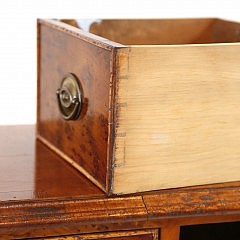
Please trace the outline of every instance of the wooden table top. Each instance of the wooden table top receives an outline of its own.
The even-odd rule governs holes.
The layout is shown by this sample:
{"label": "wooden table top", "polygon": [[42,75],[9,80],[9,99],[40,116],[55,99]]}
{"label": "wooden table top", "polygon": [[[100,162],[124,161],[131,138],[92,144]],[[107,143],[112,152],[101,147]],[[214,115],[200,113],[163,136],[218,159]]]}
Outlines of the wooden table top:
{"label": "wooden table top", "polygon": [[10,236],[19,237],[33,237],[47,235],[57,235],[69,233],[73,234],[94,232],[150,228],[172,225],[177,226],[204,223],[217,222],[240,221],[240,182],[234,182],[184,188],[172,189],[128,195],[107,197],[102,191],[39,141],[35,139],[35,126],[0,126],[0,239],[6,239]]}
{"label": "wooden table top", "polygon": [[80,197],[89,196],[99,196],[103,195],[103,192],[90,182],[82,175],[63,160],[59,156],[55,154],[39,141],[35,139],[35,126],[27,125],[23,125],[21,126],[1,126],[0,129],[0,200],[15,200],[32,199],[53,198],[72,197],[76,196]]}

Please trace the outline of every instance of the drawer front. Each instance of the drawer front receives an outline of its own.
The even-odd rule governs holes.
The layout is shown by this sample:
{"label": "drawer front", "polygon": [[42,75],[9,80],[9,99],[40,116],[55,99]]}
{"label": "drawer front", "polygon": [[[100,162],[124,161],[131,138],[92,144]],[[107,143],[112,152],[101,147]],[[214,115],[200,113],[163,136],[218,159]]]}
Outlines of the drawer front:
{"label": "drawer front", "polygon": [[[75,30],[71,31],[60,27],[52,25],[43,21],[39,21],[38,26],[38,114],[37,125],[38,137],[50,147],[64,157],[67,161],[73,165],[104,190],[106,187],[108,144],[108,138],[110,129],[109,120],[111,112],[109,96],[111,91],[112,71],[113,48],[92,42],[85,35],[81,35],[81,30]],[[60,87],[63,77],[69,73],[73,73],[82,90],[82,109],[79,118],[73,121],[67,121],[62,117],[58,107],[56,92]]]}
{"label": "drawer front", "polygon": [[101,240],[157,240],[158,238],[158,230],[144,230],[140,231],[131,231],[121,232],[105,233],[93,234],[89,234],[70,236],[58,237],[48,238],[46,239],[57,240],[80,240],[78,239],[85,240],[92,240],[96,239]]}

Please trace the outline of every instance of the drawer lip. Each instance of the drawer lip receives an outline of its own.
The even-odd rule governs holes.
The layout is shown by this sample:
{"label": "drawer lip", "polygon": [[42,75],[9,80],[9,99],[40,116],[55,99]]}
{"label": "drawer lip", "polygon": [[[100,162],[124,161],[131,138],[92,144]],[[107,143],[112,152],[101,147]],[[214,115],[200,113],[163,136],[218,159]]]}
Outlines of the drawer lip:
{"label": "drawer lip", "polygon": [[88,32],[86,32],[78,28],[72,26],[63,22],[57,21],[58,20],[46,19],[37,19],[37,24],[43,24],[59,31],[61,31],[69,34],[84,41],[88,42],[94,45],[99,46],[104,49],[111,51],[114,48],[119,48],[128,47],[126,46],[121,44],[107,39]]}

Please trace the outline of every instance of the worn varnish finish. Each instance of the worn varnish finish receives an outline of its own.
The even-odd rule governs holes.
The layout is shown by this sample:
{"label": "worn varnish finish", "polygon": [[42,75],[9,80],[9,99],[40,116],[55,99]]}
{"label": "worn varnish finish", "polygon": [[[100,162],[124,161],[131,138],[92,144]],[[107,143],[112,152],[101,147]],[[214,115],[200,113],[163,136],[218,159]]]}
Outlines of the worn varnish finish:
{"label": "worn varnish finish", "polygon": [[34,179],[34,193],[36,198],[67,197],[69,196],[74,197],[99,196],[104,195],[104,192],[97,187],[85,177],[69,164],[67,163],[57,155],[50,150],[40,142],[36,140],[35,170]]}
{"label": "worn varnish finish", "polygon": [[[211,191],[198,190],[196,191],[186,191],[188,190],[176,191],[172,190],[171,193],[165,194],[164,191],[141,197],[142,196],[103,199],[73,200],[52,200],[9,202],[2,202],[0,209],[1,214],[0,229],[1,236],[5,237],[10,236],[21,237],[28,236],[35,237],[39,236],[58,235],[84,233],[112,231],[151,228],[162,228],[164,239],[176,239],[165,237],[168,235],[176,236],[179,231],[179,226],[193,224],[217,222],[240,221],[240,208],[239,204],[240,200],[239,192],[239,188],[233,188],[211,189]],[[10,228],[15,230],[14,235]]]}
{"label": "worn varnish finish", "polygon": [[[113,46],[96,41],[79,32],[70,29],[65,29],[60,26],[55,26],[49,21],[39,21],[38,28],[38,62],[39,66],[38,73],[38,126],[37,131],[40,139],[63,156],[71,163],[76,163],[75,167],[93,181],[104,190],[107,184],[109,161],[108,155],[110,150],[111,142],[110,136],[112,131],[111,118],[111,100],[113,57]],[[59,112],[56,96],[56,91],[59,87],[62,79],[66,73],[73,73],[77,78],[83,91],[83,107],[80,118],[76,121],[67,121],[62,118]]]}
{"label": "worn varnish finish", "polygon": [[[0,156],[1,171],[0,192],[0,239],[33,238],[47,237],[60,239],[67,235],[71,239],[77,238],[84,239],[92,239],[96,237],[104,239],[112,237],[117,239],[119,237],[129,240],[142,239],[157,239],[159,229],[161,229],[161,240],[178,240],[180,226],[197,224],[240,221],[240,183],[238,182],[159,191],[109,198],[103,195],[102,191],[96,187],[80,173],[40,142],[36,142],[35,151],[34,126],[20,126],[18,127],[0,127],[0,134],[1,149]],[[30,172],[35,173],[25,183],[19,180],[24,180],[23,176]],[[22,192],[16,198],[12,198],[16,193],[14,186],[18,186],[18,192]],[[10,178],[10,172],[16,178]],[[31,194],[26,194],[26,188]],[[5,193],[7,188],[8,197]],[[21,156],[21,161],[17,158]]]}
{"label": "worn varnish finish", "polygon": [[39,141],[35,141],[35,126],[29,125],[23,126],[19,127],[13,126],[1,126],[0,129],[0,200],[14,200],[46,198],[57,198],[83,196],[99,196],[104,195],[102,191],[62,159],[62,158],[55,154]]}

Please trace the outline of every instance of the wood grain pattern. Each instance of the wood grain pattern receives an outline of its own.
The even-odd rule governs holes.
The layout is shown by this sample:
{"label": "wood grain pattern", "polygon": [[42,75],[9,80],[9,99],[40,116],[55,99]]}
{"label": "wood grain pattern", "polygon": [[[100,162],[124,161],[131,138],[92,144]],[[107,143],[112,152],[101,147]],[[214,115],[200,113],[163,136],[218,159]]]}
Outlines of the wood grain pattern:
{"label": "wood grain pattern", "polygon": [[219,19],[209,18],[211,19],[125,19],[111,20],[111,19],[99,21],[91,25],[90,30],[93,33],[119,43],[127,45],[149,45],[154,44],[158,45],[163,44],[192,44],[201,43],[234,42],[239,41],[239,34],[240,28],[239,23],[235,23]]}
{"label": "wood grain pattern", "polygon": [[[40,142],[36,141],[36,149],[34,154],[34,126],[20,126],[18,127],[0,127],[0,142],[5,144],[5,152],[0,152],[1,166],[4,161],[7,165],[2,170],[2,181],[9,176],[10,169],[15,167],[15,173],[17,177],[20,169],[27,174],[29,167],[26,158],[31,156],[35,169],[30,170],[35,173],[32,184],[35,188],[30,189],[34,194],[27,200],[28,196],[24,190],[27,186],[16,177],[12,185],[8,185],[6,180],[0,182],[0,192],[7,187],[9,193],[15,194],[13,186],[18,185],[23,194],[13,201],[8,201],[14,198],[0,198],[0,239],[6,239],[47,237],[73,235],[77,234],[81,237],[93,236],[97,233],[101,236],[108,232],[124,231],[139,232],[140,228],[143,233],[147,229],[162,229],[162,236],[176,236],[176,226],[210,223],[240,221],[240,182],[176,189],[172,189],[119,197],[106,198],[101,191],[82,175],[76,171],[56,154],[50,150]],[[22,162],[26,161],[25,166],[16,160],[11,162],[16,157],[22,157]],[[5,162],[7,156],[12,160]],[[141,236],[148,239],[150,235]],[[167,228],[172,225],[172,230]]]}
{"label": "wood grain pattern", "polygon": [[[176,168],[181,163],[189,164],[191,159],[195,160],[197,170],[205,174],[203,178],[207,176],[211,164],[208,160],[216,160],[212,166],[215,170],[208,179],[226,180],[217,167],[222,166],[234,179],[239,168],[237,161],[239,154],[237,147],[239,132],[237,126],[238,117],[239,86],[237,78],[238,72],[237,65],[239,48],[238,44],[177,46],[169,46],[131,47],[120,50],[121,46],[98,37],[93,37],[63,23],[56,23],[51,21],[39,22],[38,34],[39,62],[38,77],[47,80],[43,85],[39,82],[39,94],[52,89],[49,78],[56,84],[62,72],[71,68],[68,57],[77,54],[73,52],[78,43],[71,38],[81,39],[81,44],[92,44],[94,50],[86,50],[94,56],[98,54],[103,57],[106,69],[112,64],[116,64],[116,71],[110,72],[110,78],[118,83],[110,87],[106,79],[106,89],[98,86],[92,87],[109,93],[112,97],[103,98],[108,100],[108,115],[100,102],[95,109],[90,106],[91,112],[85,111],[86,116],[94,117],[89,126],[95,131],[99,123],[96,119],[99,113],[96,109],[104,109],[104,120],[109,124],[95,134],[101,134],[103,129],[107,130],[108,145],[98,143],[100,148],[107,145],[107,150],[102,154],[107,156],[106,175],[102,177],[103,182],[107,181],[112,171],[128,166],[130,173],[148,172],[147,168],[141,168],[153,155],[160,152],[162,159],[171,156],[178,160],[191,149],[192,156],[185,155],[184,161],[172,161]],[[120,196],[107,197],[100,189],[44,144],[34,139],[34,127],[0,127],[0,239],[72,239],[145,240],[158,239],[160,229],[162,240],[178,240],[180,227],[189,225],[230,222],[240,222],[240,182],[235,182],[156,191]],[[72,129],[62,124],[60,119],[56,121],[54,111],[44,112],[38,104],[38,130],[43,130],[43,134],[50,135],[62,146],[60,129],[66,136],[65,142],[71,137]],[[171,138],[154,135],[151,143],[160,145],[169,144],[167,148],[160,151],[151,151],[144,155],[148,145],[134,145],[150,139],[141,124],[151,119],[150,129],[164,130]],[[237,26],[224,22],[230,29],[229,33],[219,26],[215,36],[225,32],[228,40],[231,33],[236,36],[231,41],[237,40]],[[187,171],[180,173],[168,170],[168,177],[175,177],[184,174],[188,176],[199,177],[196,173]],[[50,110],[54,97],[46,94],[42,103]],[[66,60],[60,60],[61,66],[54,63],[55,57],[60,58],[59,49],[65,53]],[[145,188],[155,174],[149,174],[147,178],[138,180]],[[43,75],[43,67],[56,67],[57,73],[49,75],[50,69]],[[125,174],[126,189],[131,190],[131,182]],[[109,169],[113,149],[115,151],[113,169]],[[210,24],[204,31],[212,31],[214,24]],[[89,100],[94,91],[87,89]],[[115,148],[111,149],[114,138],[116,138]],[[159,81],[155,81],[155,74],[159,74]],[[139,161],[131,161],[139,154]],[[162,169],[156,169],[161,172],[169,164],[165,164]],[[94,142],[91,134],[86,137]],[[43,34],[48,41],[42,42]],[[89,63],[87,57],[81,60]],[[109,57],[114,62],[107,63]],[[230,164],[235,164],[229,172]],[[172,139],[175,135],[174,142],[166,141]],[[72,48],[69,42],[76,44]],[[139,152],[133,152],[136,146]],[[94,168],[100,168],[95,162]],[[52,101],[46,102],[47,96]],[[139,163],[138,168],[132,163]],[[116,89],[116,106],[114,99]],[[229,165],[224,165],[227,160]],[[104,185],[109,190],[110,186]],[[72,51],[66,51],[65,47]],[[113,132],[115,126],[117,132]],[[74,132],[75,136],[80,132]],[[170,125],[170,130],[166,127]],[[176,179],[181,183],[181,179]]]}
{"label": "wood grain pattern", "polygon": [[240,221],[240,185],[232,187],[224,187],[218,188],[189,190],[189,189],[161,191],[145,195],[119,197],[115,198],[69,199],[58,199],[35,201],[31,200],[6,202],[1,202],[0,207],[0,236],[4,239],[8,239],[9,236],[14,237],[27,237],[54,236],[89,233],[139,229],[160,228],[168,226],[177,226],[197,224],[223,222]]}
{"label": "wood grain pattern", "polygon": [[90,32],[95,34],[125,45],[140,45],[163,44],[179,44],[203,42],[208,42],[212,40],[210,38],[211,34],[211,26],[213,23],[214,19],[196,19],[192,20],[188,19],[154,19],[150,20],[136,19],[122,19],[120,20],[103,20],[99,22],[93,23],[90,28]]}
{"label": "wood grain pattern", "polygon": [[35,143],[35,126],[27,125],[22,125],[21,127],[17,126],[0,126],[0,201],[5,200],[12,200],[30,198],[34,197],[34,165]]}
{"label": "wood grain pattern", "polygon": [[101,196],[105,194],[102,191],[67,163],[57,155],[52,152],[40,142],[35,140],[35,126],[31,125],[21,126],[1,126],[0,129],[0,201],[14,200],[35,199],[60,198],[69,197],[80,197]]}
{"label": "wood grain pattern", "polygon": [[116,70],[118,76],[115,119],[116,123],[112,189],[113,193],[119,194],[158,189],[233,181],[239,180],[240,176],[239,148],[240,134],[239,121],[240,117],[239,104],[240,99],[239,95],[240,87],[238,65],[240,58],[240,44],[233,44],[161,46],[142,46],[119,50]]}
{"label": "wood grain pattern", "polygon": [[[39,21],[38,28],[38,40],[39,44],[38,53],[39,60],[38,61],[38,121],[37,128],[39,139],[43,139],[46,144],[62,153],[61,156],[70,159],[68,162],[78,164],[78,170],[82,172],[104,191],[105,191],[108,178],[109,153],[111,144],[111,108],[112,69],[114,44],[110,45],[110,41],[101,41],[101,39],[88,37],[90,34],[85,33],[78,29],[63,23],[50,21]],[[60,86],[61,80],[66,73],[72,73],[76,75],[83,91],[83,107],[80,118],[75,121],[65,121],[61,116],[58,107],[56,96],[56,91]]]}
{"label": "wood grain pattern", "polygon": [[141,197],[128,197],[127,199],[123,198],[109,199],[100,199],[96,198],[90,199],[56,200],[27,201],[15,202],[2,202],[0,205],[0,239],[6,239],[9,237],[22,238],[26,236],[31,237],[54,236],[77,234],[100,232],[104,232],[116,230],[121,230],[142,229],[142,224],[138,223],[147,219],[146,210]]}
{"label": "wood grain pattern", "polygon": [[[56,21],[39,21],[39,76],[38,133],[41,140],[108,194],[122,194],[161,189],[233,181],[239,180],[240,166],[237,159],[240,154],[237,146],[240,135],[238,128],[238,94],[240,86],[238,81],[239,43],[233,43],[239,39],[239,24],[217,19],[196,19],[168,20],[108,20],[92,24],[90,31],[113,40],[127,44],[159,44],[155,45],[124,46],[82,31],[75,27]],[[64,122],[59,113],[54,92],[59,87],[62,76],[67,72],[74,72],[81,83],[84,94],[84,109],[81,117],[76,121]],[[226,41],[232,44],[206,44]],[[134,33],[126,35],[126,32]],[[126,42],[122,41],[125,36]]]}
{"label": "wood grain pattern", "polygon": [[90,197],[103,196],[106,194],[96,186],[83,175],[81,174],[74,168],[53,152],[40,142],[36,140],[36,147],[34,179],[34,193],[36,198],[40,199],[53,198],[76,197]]}
{"label": "wood grain pattern", "polygon": [[158,231],[153,229],[153,230],[132,231],[122,232],[101,233],[95,234],[89,234],[73,236],[48,238],[46,239],[59,240],[65,240],[63,239],[70,240],[90,240],[95,239],[104,240],[102,239],[111,240],[158,240]]}
{"label": "wood grain pattern", "polygon": [[[233,213],[239,213],[240,204],[239,199],[240,199],[240,195],[238,187],[230,187],[216,188],[212,187],[209,189],[205,189],[187,190],[178,190],[164,191],[160,193],[154,194],[144,195],[143,200],[147,207],[149,217],[154,218],[160,216],[168,215],[170,217],[176,216],[193,215],[197,215],[199,216],[219,214],[220,216],[222,210],[225,212],[229,211]],[[167,202],[170,200],[172,202]]]}

